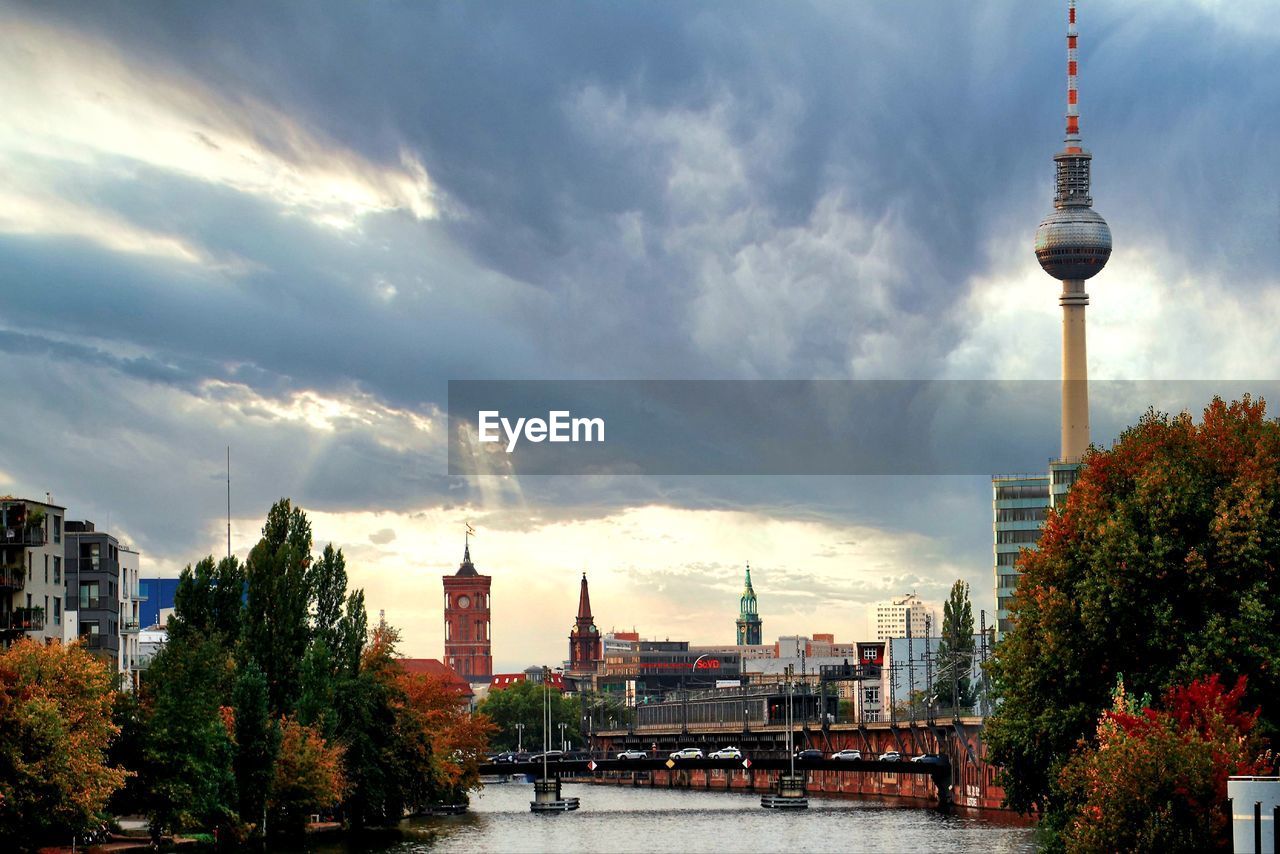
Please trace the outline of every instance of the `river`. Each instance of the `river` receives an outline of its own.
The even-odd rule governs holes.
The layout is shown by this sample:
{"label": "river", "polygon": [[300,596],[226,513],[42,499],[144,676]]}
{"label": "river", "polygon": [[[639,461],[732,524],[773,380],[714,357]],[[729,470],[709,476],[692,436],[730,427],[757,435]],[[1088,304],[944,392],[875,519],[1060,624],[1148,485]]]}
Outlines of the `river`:
{"label": "river", "polygon": [[1000,816],[973,813],[944,815],[927,808],[892,805],[877,801],[811,797],[807,811],[783,812],[761,809],[757,794],[565,784],[564,796],[581,798],[581,809],[567,814],[532,814],[528,808],[534,792],[531,784],[506,783],[489,786],[472,798],[471,811],[464,816],[416,819],[405,823],[399,840],[328,843],[310,848],[323,854],[344,854],[351,851],[414,852],[677,852],[773,851],[936,852],[1003,854],[1034,851],[1033,830],[999,821]]}

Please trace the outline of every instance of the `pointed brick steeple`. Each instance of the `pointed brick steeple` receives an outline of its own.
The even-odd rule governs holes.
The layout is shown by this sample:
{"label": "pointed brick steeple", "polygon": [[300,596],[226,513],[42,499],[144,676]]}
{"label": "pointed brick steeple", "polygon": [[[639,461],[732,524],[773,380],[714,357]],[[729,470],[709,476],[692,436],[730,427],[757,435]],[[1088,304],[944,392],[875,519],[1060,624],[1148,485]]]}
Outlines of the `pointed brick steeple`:
{"label": "pointed brick steeple", "polygon": [[570,635],[570,672],[585,673],[595,671],[597,664],[602,658],[602,640],[600,630],[595,626],[590,603],[587,578],[585,571],[581,580],[579,602],[575,623]]}

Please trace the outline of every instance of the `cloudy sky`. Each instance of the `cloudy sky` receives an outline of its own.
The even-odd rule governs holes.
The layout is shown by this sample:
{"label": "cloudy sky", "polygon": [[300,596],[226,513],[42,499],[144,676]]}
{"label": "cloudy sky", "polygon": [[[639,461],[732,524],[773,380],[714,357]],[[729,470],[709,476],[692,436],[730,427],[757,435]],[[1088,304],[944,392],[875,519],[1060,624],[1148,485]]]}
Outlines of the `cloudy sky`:
{"label": "cloudy sky", "polygon": [[[353,579],[404,633],[407,653],[438,656],[442,645],[440,575],[457,567],[465,519],[477,527],[476,563],[494,578],[495,658],[501,670],[563,659],[581,571],[590,573],[597,623],[663,637],[729,642],[744,562],[752,561],[767,637],[827,630],[846,640],[866,635],[866,603],[911,588],[936,601],[956,577],[971,582],[977,607],[992,607],[989,484],[980,477],[463,478],[446,474],[445,397],[448,379],[1053,379],[1060,350],[1056,286],[1034,263],[1032,233],[1051,202],[1052,155],[1062,143],[1064,2],[868,2],[766,3],[93,3],[0,3],[0,410],[7,414],[0,492],[53,498],[140,548],[147,572],[164,575],[224,546],[223,454],[233,447],[233,549],[246,553],[272,500],[288,494],[310,511],[318,539],[344,548]],[[1094,205],[1111,223],[1117,248],[1106,271],[1090,283],[1090,372],[1095,378],[1265,380],[1280,370],[1280,161],[1273,155],[1280,130],[1280,23],[1261,0],[1082,1],[1082,131],[1094,155]]]}

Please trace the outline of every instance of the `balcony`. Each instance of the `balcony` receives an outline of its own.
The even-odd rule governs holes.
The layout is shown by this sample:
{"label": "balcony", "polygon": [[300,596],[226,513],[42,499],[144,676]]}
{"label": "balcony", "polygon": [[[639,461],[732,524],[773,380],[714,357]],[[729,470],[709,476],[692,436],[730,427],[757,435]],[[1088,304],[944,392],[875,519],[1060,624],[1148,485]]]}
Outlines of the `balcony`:
{"label": "balcony", "polygon": [[34,607],[30,608],[16,608],[7,613],[0,613],[0,632],[15,632],[42,631],[44,627],[44,615],[43,608]]}
{"label": "balcony", "polygon": [[0,566],[0,590],[15,591],[22,590],[25,584],[27,569],[21,564],[10,564],[12,565]]}
{"label": "balcony", "polygon": [[128,597],[130,601],[139,602],[147,601],[149,597],[140,590],[135,590],[130,593]]}
{"label": "balcony", "polygon": [[99,633],[84,633],[78,636],[78,640],[87,650],[100,650],[108,648],[106,644],[106,636]]}
{"label": "balcony", "polygon": [[78,602],[78,608],[81,610],[110,610],[110,606],[111,600],[106,597],[87,597],[81,596]]}
{"label": "balcony", "polygon": [[43,527],[8,526],[0,528],[0,545],[7,546],[39,547],[46,544],[46,535]]}
{"label": "balcony", "polygon": [[120,629],[123,634],[133,634],[139,632],[140,628],[138,620],[128,620],[120,623]]}

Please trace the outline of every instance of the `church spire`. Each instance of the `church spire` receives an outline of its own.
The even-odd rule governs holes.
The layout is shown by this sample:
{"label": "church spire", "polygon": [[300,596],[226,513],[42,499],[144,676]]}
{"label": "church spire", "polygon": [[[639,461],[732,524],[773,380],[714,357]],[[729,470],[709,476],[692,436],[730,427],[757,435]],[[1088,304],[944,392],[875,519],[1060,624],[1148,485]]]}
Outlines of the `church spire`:
{"label": "church spire", "polygon": [[588,583],[585,571],[584,570],[581,581],[579,604],[577,614],[577,623],[581,626],[583,625],[590,626],[593,622],[589,597]]}
{"label": "church spire", "polygon": [[757,598],[752,583],[749,562],[746,566],[743,594],[740,599],[740,613],[736,623],[736,636],[738,645],[754,645],[762,643],[762,623],[758,614],[758,607]]}
{"label": "church spire", "polygon": [[575,623],[569,635],[570,648],[569,671],[573,673],[589,673],[594,671],[598,663],[602,658],[602,638],[599,629],[595,626],[590,603],[588,584],[585,571],[583,573],[580,585],[579,603]]}

